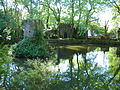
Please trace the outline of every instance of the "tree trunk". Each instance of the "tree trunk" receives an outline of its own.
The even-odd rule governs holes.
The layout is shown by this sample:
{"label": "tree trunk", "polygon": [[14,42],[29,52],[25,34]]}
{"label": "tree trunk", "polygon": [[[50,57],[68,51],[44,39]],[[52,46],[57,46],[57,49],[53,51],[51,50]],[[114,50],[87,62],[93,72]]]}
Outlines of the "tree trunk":
{"label": "tree trunk", "polygon": [[33,5],[33,0],[30,0],[30,18],[33,18],[33,14],[32,7],[33,9],[32,3]]}
{"label": "tree trunk", "polygon": [[74,26],[74,6],[75,0],[72,0],[72,21],[71,19],[72,29]]}
{"label": "tree trunk", "polygon": [[7,10],[5,4],[4,5],[4,0],[0,0],[4,11],[5,15],[7,14]]}
{"label": "tree trunk", "polygon": [[46,23],[46,27],[49,28],[48,22],[49,22],[50,13],[49,12],[49,8],[47,8],[47,15],[48,13]]}

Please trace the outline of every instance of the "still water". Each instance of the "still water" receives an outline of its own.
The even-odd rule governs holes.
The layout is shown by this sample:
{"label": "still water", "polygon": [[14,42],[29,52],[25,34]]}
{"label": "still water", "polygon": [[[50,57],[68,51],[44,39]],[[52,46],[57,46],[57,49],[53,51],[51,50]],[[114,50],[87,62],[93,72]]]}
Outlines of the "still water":
{"label": "still water", "polygon": [[26,59],[17,59],[10,56],[11,52],[10,47],[8,46],[0,46],[0,89],[7,90],[120,90],[120,47],[99,47],[91,45],[90,46],[86,45],[76,46],[72,46],[68,45],[70,46],[52,46],[51,55],[51,57],[44,61],[42,61],[39,59],[32,59],[34,60]]}

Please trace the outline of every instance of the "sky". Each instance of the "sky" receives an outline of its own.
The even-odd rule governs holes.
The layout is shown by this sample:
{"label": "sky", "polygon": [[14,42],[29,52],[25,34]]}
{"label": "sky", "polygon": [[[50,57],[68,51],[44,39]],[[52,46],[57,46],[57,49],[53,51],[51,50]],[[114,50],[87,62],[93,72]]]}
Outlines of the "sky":
{"label": "sky", "polygon": [[112,20],[112,13],[111,9],[106,9],[106,11],[104,12],[100,12],[99,16],[98,16],[100,19],[100,23],[103,24],[104,24],[106,20],[107,21],[110,20],[108,21]]}
{"label": "sky", "polygon": [[100,14],[99,12],[97,17],[99,17],[99,21],[102,26],[104,26],[106,21],[109,21],[108,24],[109,29],[108,27],[109,30],[107,31],[110,31],[112,27],[112,19],[113,15],[112,14],[112,9],[110,8],[106,8],[105,10],[100,12]]}

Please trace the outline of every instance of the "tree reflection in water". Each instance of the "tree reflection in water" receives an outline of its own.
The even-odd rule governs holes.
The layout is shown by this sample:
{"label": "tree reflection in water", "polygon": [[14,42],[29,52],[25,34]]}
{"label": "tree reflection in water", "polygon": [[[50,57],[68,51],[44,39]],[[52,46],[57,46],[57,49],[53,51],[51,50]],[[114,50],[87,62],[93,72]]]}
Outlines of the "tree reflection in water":
{"label": "tree reflection in water", "polygon": [[[7,51],[9,50],[9,47],[7,48],[3,46],[0,50],[0,60],[1,60],[0,65],[0,89],[4,89],[9,90],[9,89],[14,90],[19,90],[17,89],[24,90],[102,90],[119,90],[120,88],[120,56],[120,48],[118,47],[111,47],[113,48],[105,47],[83,46],[61,46],[54,50],[56,50],[57,57],[51,57],[52,60],[50,60],[47,62],[42,63],[39,59],[35,60],[14,60],[11,56],[7,55]],[[107,63],[108,66],[106,68],[101,62]],[[56,63],[55,59],[56,60],[58,61]]]}
{"label": "tree reflection in water", "polygon": [[[79,90],[80,89],[86,90],[97,89],[111,89],[115,90],[120,89],[120,81],[119,83],[120,75],[120,61],[118,55],[117,55],[113,57],[118,59],[113,61],[115,62],[118,61],[116,66],[115,67],[118,67],[112,71],[110,70],[111,66],[110,64],[109,65],[106,69],[103,64],[102,66],[99,66],[99,61],[97,62],[95,62],[97,57],[99,53],[98,51],[95,51],[99,48],[95,49],[95,48],[90,49],[92,47],[90,47],[82,48],[83,51],[81,51],[77,50],[77,51],[69,49],[68,51],[67,47],[66,47],[61,48],[63,49],[59,48],[61,52],[58,53],[58,58],[59,62],[66,58],[69,60],[69,67],[66,71],[66,72],[61,73],[61,75],[59,75],[59,80],[63,82],[65,82],[67,83],[62,85],[68,88],[73,90],[75,89]],[[112,49],[111,47],[109,52],[109,47],[101,47],[101,51],[99,52],[103,52],[103,56],[100,56],[102,57],[98,59],[101,60],[103,59],[103,62],[107,62],[105,60],[107,60],[110,62],[110,58],[109,61],[108,58],[110,57],[109,53],[115,53],[110,50]],[[118,53],[118,47],[117,50],[114,52]],[[65,78],[67,79],[69,78],[68,82],[67,80],[66,82]],[[77,59],[73,58],[76,54],[76,58]],[[109,55],[108,57],[106,56],[107,54]],[[65,54],[66,55],[61,55],[61,54]],[[88,48],[89,48],[89,50],[88,52]],[[113,68],[115,66],[112,66]],[[69,57],[67,58],[65,57]],[[82,57],[79,57],[80,56]]]}

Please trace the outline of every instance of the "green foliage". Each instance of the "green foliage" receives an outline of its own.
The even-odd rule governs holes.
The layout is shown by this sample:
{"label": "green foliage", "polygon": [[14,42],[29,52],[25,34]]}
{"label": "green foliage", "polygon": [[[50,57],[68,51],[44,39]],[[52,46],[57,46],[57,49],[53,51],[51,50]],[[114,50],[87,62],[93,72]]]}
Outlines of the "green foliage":
{"label": "green foliage", "polygon": [[[111,48],[108,54],[109,54],[109,58],[108,56],[109,60],[110,67],[109,65],[109,70],[113,72],[111,73],[116,73],[117,75],[115,75],[115,78],[120,78],[120,70],[119,72],[120,68],[117,72],[115,71],[119,68],[120,62],[120,56],[119,58],[120,52],[120,47],[114,48],[116,47],[112,48]],[[119,74],[117,74],[117,73],[118,73]]]}
{"label": "green foliage", "polygon": [[103,27],[101,27],[99,23],[92,23],[89,25],[89,29],[94,31],[95,33],[99,35],[99,34],[103,34],[105,31]]}
{"label": "green foliage", "polygon": [[0,90],[2,86],[3,87],[4,87],[8,85],[9,79],[7,77],[8,74],[10,77],[10,65],[12,61],[12,56],[11,58],[8,54],[9,48],[10,47],[6,45],[4,46],[5,45],[0,45]]}
{"label": "green foliage", "polygon": [[[22,36],[22,30],[21,32],[22,26],[20,26],[21,24],[21,20],[17,19],[19,17],[17,16],[18,14],[17,15],[15,14],[20,12],[15,11],[15,13],[12,8],[9,8],[7,13],[5,15],[4,10],[3,12],[0,8],[0,34],[2,37],[2,39],[6,39],[7,36],[11,36],[12,39],[19,38],[17,37],[22,38],[21,34]],[[11,13],[10,12],[13,12],[11,16]],[[18,30],[20,31],[17,31]]]}
{"label": "green foliage", "polygon": [[15,57],[24,58],[37,58],[37,57],[41,58],[45,58],[49,56],[48,49],[47,43],[46,45],[44,41],[44,44],[42,40],[41,39],[42,43],[41,42],[37,42],[39,41],[35,39],[37,38],[27,38],[25,39],[24,39],[13,46],[13,54]]}
{"label": "green foliage", "polygon": [[17,89],[15,90],[19,89],[23,89],[23,88],[27,90],[46,90],[47,85],[48,87],[49,81],[49,76],[51,75],[50,70],[49,72],[46,68],[47,66],[41,62],[36,60],[32,60],[34,61],[27,61],[25,62],[28,66],[26,69],[23,67],[25,70],[24,71],[20,70],[18,74],[17,72],[13,73],[13,75],[14,79],[10,81],[12,81],[12,85],[8,88],[13,89]]}
{"label": "green foliage", "polygon": [[[23,31],[23,27],[22,20],[27,19],[41,19],[46,27],[48,28],[46,29],[53,29],[53,28],[57,29],[58,25],[58,23],[69,23],[74,24],[74,27],[78,27],[79,28],[76,36],[74,35],[76,37],[81,38],[85,38],[86,36],[85,34],[91,24],[92,21],[96,21],[98,18],[96,14],[97,13],[106,7],[109,2],[109,6],[110,4],[110,0],[75,0],[77,1],[71,0],[73,1],[69,0],[56,0],[58,1],[50,0],[12,0],[11,2],[13,3],[8,3],[9,1],[1,0],[1,2],[0,4],[2,8],[5,8],[6,12],[5,11],[1,9],[2,13],[0,16],[1,18],[0,19],[0,28],[6,28],[7,27],[10,32],[10,34],[9,34],[12,38],[13,39],[21,39],[23,34],[22,29]],[[115,0],[112,1],[114,1],[112,7],[116,3],[118,7],[116,7],[115,12],[120,11],[119,8],[119,1]],[[6,33],[3,33],[3,29],[0,31],[0,35],[2,32],[4,38],[5,36],[6,38]],[[96,30],[101,33],[102,32],[100,28],[99,27],[95,27],[99,29],[100,30]],[[7,17],[7,24],[5,23],[6,19],[2,17],[1,16]]]}
{"label": "green foliage", "polygon": [[5,39],[6,38],[6,34],[5,29],[7,27],[7,23],[6,18],[8,18],[4,15],[2,10],[0,10],[0,34],[2,37],[2,39]]}
{"label": "green foliage", "polygon": [[44,39],[43,30],[35,30],[34,37],[35,35],[36,42],[40,44],[44,44],[45,46],[46,43]]}

